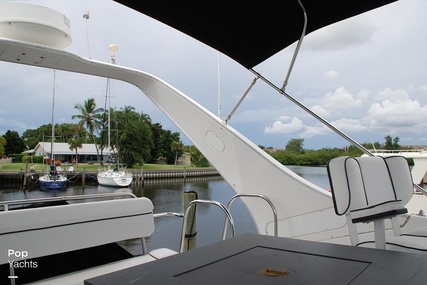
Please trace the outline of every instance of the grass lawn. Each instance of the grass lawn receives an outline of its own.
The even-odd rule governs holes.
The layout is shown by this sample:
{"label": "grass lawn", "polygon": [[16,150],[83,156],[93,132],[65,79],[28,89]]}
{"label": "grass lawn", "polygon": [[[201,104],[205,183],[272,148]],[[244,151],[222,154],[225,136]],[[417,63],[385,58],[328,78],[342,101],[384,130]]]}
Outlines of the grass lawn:
{"label": "grass lawn", "polygon": [[[175,165],[157,164],[149,164],[147,163],[142,166],[138,165],[127,169],[138,171],[142,169],[147,170],[155,170],[176,169],[197,169],[197,167],[187,166],[181,165],[173,166]],[[5,163],[0,165],[0,172],[12,172],[25,171],[26,163]],[[83,170],[83,168],[88,171],[98,171],[99,164],[95,164],[79,163],[77,168],[75,165],[61,165],[62,169],[67,169],[71,166],[75,167],[74,168],[74,172],[77,172]],[[33,167],[36,172],[43,171],[43,164],[33,164],[29,163],[27,168]],[[47,169],[47,165],[44,165],[46,171]]]}

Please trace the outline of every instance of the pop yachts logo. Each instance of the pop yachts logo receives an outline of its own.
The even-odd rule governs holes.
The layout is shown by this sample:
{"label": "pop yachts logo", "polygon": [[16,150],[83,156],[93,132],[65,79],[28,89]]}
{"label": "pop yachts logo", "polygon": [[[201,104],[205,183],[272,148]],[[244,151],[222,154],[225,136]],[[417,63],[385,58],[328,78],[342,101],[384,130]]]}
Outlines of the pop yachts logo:
{"label": "pop yachts logo", "polygon": [[25,259],[29,256],[28,252],[29,251],[8,249],[9,265],[14,268],[37,268],[37,266],[38,266],[36,261],[27,260]]}

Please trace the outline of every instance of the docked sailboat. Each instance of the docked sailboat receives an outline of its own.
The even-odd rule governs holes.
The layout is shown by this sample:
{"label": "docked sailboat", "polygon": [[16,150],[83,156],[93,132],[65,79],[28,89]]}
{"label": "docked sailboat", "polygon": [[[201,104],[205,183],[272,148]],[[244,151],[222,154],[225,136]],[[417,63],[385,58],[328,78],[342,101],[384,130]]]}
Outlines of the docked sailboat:
{"label": "docked sailboat", "polygon": [[47,191],[54,190],[62,190],[66,188],[67,186],[67,177],[63,174],[57,172],[56,167],[53,162],[51,163],[49,173],[40,177],[39,180],[40,189],[43,190]]}
{"label": "docked sailboat", "polygon": [[117,168],[113,168],[115,169],[110,169],[100,172],[97,174],[97,178],[99,185],[105,186],[120,187],[126,187],[130,185],[132,181],[132,174],[124,170],[120,170]]}
{"label": "docked sailboat", "polygon": [[56,190],[62,190],[66,188],[67,184],[67,177],[63,174],[58,172],[56,168],[53,151],[54,145],[55,136],[54,119],[54,114],[55,92],[56,73],[54,69],[54,77],[53,96],[52,107],[51,140],[52,140],[51,145],[49,164],[50,171],[47,174],[40,177],[39,180],[40,189],[45,191]]}
{"label": "docked sailboat", "polygon": [[[100,185],[104,186],[121,187],[125,187],[129,186],[132,182],[132,174],[126,171],[126,167],[116,162],[115,168],[111,169],[111,135],[110,102],[110,80],[111,79],[107,78],[107,90],[106,99],[108,100],[107,123],[108,133],[107,137],[108,143],[107,142],[108,148],[107,147],[108,155],[108,169],[104,169],[100,171],[97,175],[97,180]],[[115,64],[115,52],[118,48],[117,45],[111,44],[109,47],[111,54],[112,63]]]}

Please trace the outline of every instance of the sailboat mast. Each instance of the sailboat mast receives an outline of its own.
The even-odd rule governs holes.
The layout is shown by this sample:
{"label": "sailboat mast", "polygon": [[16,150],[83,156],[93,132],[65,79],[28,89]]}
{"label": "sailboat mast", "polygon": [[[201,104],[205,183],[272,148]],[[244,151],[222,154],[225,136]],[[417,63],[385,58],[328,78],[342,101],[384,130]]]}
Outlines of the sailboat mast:
{"label": "sailboat mast", "polygon": [[[108,154],[109,160],[110,158],[110,150],[111,138],[110,140],[111,134],[111,129],[110,123],[111,125],[110,110],[110,105],[111,93],[110,95],[111,89],[110,82],[110,78],[106,79],[108,80]],[[109,47],[111,58],[111,60],[112,64],[116,64],[115,56],[115,52],[118,50],[118,46],[115,44],[110,44]]]}
{"label": "sailboat mast", "polygon": [[53,162],[54,164],[53,157],[54,159],[53,152],[53,146],[55,137],[54,124],[54,111],[55,101],[56,83],[56,70],[52,70],[54,71],[53,84],[53,97],[52,102],[51,127],[51,155],[50,153],[51,159],[51,163]]}
{"label": "sailboat mast", "polygon": [[108,87],[107,95],[107,99],[108,103],[107,106],[108,110],[107,115],[107,136],[107,144],[108,150],[107,148],[108,154],[108,158],[110,158],[110,144],[111,146],[110,135],[111,130],[110,127],[110,98],[111,100],[110,91],[111,93],[110,86],[110,80],[108,77],[107,82],[107,89]]}

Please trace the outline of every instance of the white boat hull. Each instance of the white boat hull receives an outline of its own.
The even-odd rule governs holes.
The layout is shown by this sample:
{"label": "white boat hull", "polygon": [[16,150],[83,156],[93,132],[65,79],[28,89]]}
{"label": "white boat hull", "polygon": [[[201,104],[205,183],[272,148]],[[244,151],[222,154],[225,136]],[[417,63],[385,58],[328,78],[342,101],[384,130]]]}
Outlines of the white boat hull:
{"label": "white boat hull", "polygon": [[48,191],[55,190],[62,190],[66,188],[67,184],[67,177],[63,175],[60,174],[56,175],[52,175],[48,174],[43,176],[39,178],[39,183],[41,191],[42,190]]}
{"label": "white boat hull", "polygon": [[129,186],[132,182],[132,174],[124,171],[120,171],[106,170],[108,171],[104,171],[97,174],[97,178],[99,185],[105,186],[118,187],[125,187]]}

